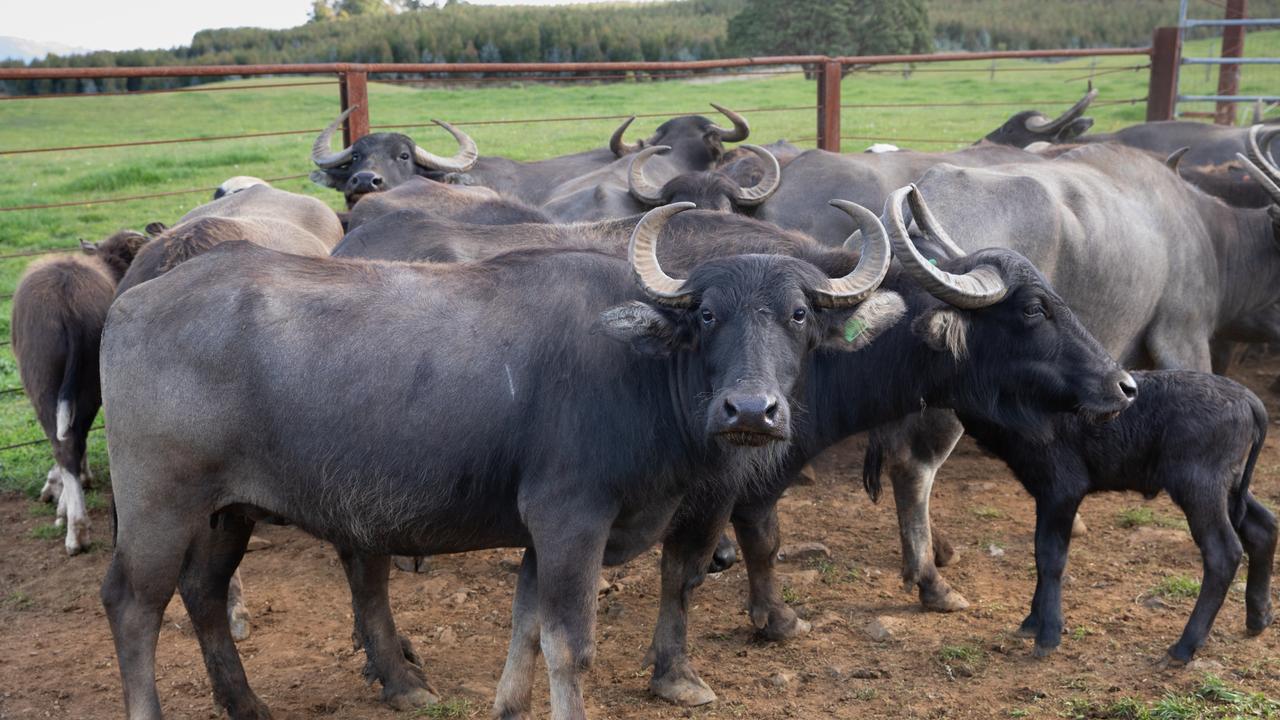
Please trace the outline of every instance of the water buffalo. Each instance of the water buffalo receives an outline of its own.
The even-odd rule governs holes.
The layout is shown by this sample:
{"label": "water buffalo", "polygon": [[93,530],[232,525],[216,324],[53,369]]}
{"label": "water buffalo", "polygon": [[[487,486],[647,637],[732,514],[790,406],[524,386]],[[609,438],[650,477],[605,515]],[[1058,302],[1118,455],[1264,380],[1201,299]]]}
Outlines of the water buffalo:
{"label": "water buffalo", "polygon": [[668,146],[653,146],[640,151],[633,158],[628,175],[628,188],[630,196],[644,207],[654,207],[672,202],[692,202],[701,209],[725,212],[752,212],[776,192],[781,182],[781,170],[779,162],[767,149],[760,146],[745,144],[736,149],[754,155],[757,164],[762,168],[759,178],[749,186],[744,186],[731,173],[738,168],[708,170],[681,174],[660,185],[654,183],[645,175],[645,167],[652,156],[670,151]]}
{"label": "water buffalo", "polygon": [[65,548],[70,556],[88,547],[88,521],[81,480],[90,478],[86,455],[87,436],[101,405],[98,366],[100,336],[117,284],[148,237],[133,231],[121,231],[99,243],[81,242],[87,257],[67,255],[35,262],[23,273],[12,299],[11,337],[22,385],[53,452],[55,463],[48,473],[40,495],[42,501],[57,501],[57,523],[66,525]]}
{"label": "water buffalo", "polygon": [[[580,683],[591,661],[599,565],[625,562],[658,540],[685,496],[736,492],[743,481],[771,472],[787,451],[807,356],[813,350],[852,351],[851,325],[879,333],[875,319],[858,314],[889,268],[889,246],[870,237],[858,265],[836,279],[795,258],[749,254],[702,263],[683,281],[664,272],[654,248],[664,221],[687,204],[654,209],[635,227],[626,261],[598,253],[523,251],[461,266],[305,258],[241,243],[223,245],[119,297],[110,312],[102,348],[103,396],[112,413],[108,433],[115,482],[116,548],[101,591],[120,663],[129,717],[161,717],[153,661],[163,610],[178,585],[204,654],[215,698],[232,718],[266,718],[268,710],[249,688],[223,612],[228,584],[256,520],[279,517],[337,545],[352,576],[387,574],[385,558],[508,546],[527,548],[514,600],[512,638],[494,709],[498,717],[527,717],[539,647],[548,665],[554,718],[585,718]],[[429,701],[426,680],[405,670],[400,643],[378,644],[394,628],[388,613],[354,600],[370,659],[395,656],[399,673],[381,677],[386,696]],[[382,557],[371,570],[358,557]]]}
{"label": "water buffalo", "polygon": [[332,135],[356,107],[352,106],[342,113],[320,133],[313,144],[311,159],[318,169],[311,173],[311,180],[320,185],[342,191],[350,208],[366,194],[388,190],[415,176],[429,175],[437,178],[446,173],[466,172],[474,167],[478,158],[478,150],[473,140],[465,133],[442,121],[432,120],[452,135],[460,146],[458,152],[450,158],[436,155],[419,146],[412,138],[400,133],[374,133],[358,139],[353,145],[336,152],[331,151]]}
{"label": "water buffalo", "polygon": [[1081,116],[1097,95],[1097,91],[1090,85],[1089,90],[1078,102],[1057,118],[1051,120],[1038,111],[1033,110],[1023,111],[1015,114],[1000,127],[985,136],[979,143],[1002,145],[1023,148],[1038,142],[1060,143],[1065,142],[1078,142],[1080,136],[1093,126],[1093,119]]}
{"label": "water buffalo", "polygon": [[166,228],[143,250],[119,284],[116,294],[121,294],[138,284],[157,277],[183,262],[224,242],[243,240],[284,252],[324,257],[342,239],[343,231],[336,214],[318,199],[273,188],[266,184],[251,186],[195,208],[182,217],[173,227]]}
{"label": "water buffalo", "polygon": [[[1168,649],[1167,664],[1184,666],[1203,644],[1236,573],[1243,552],[1249,553],[1246,598],[1248,634],[1256,635],[1272,623],[1270,581],[1277,534],[1275,517],[1249,492],[1249,485],[1267,430],[1267,411],[1251,391],[1228,379],[1204,373],[1171,370],[1133,373],[1139,391],[1133,407],[1102,428],[1087,423],[1073,414],[1056,417],[1049,438],[1027,438],[957,407],[957,415],[979,444],[1005,461],[1036,501],[1035,555],[1038,578],[1030,612],[1017,631],[1020,636],[1035,638],[1035,655],[1044,657],[1059,646],[1063,630],[1061,587],[1071,535],[1071,521],[1086,493],[1134,490],[1149,498],[1164,490],[1183,511],[1202,555],[1204,575],[1196,605],[1179,641]],[[864,480],[874,492],[877,482],[874,458],[867,463],[873,474]],[[868,455],[879,452],[873,443]]]}
{"label": "water buffalo", "polygon": [[516,199],[502,196],[489,188],[442,183],[415,177],[388,191],[366,196],[348,214],[347,229],[349,233],[381,216],[398,211],[408,211],[475,224],[503,225],[519,223],[548,223],[552,220],[547,214]]}
{"label": "water buffalo", "polygon": [[[1255,141],[1243,161],[1274,199],[1267,209],[1233,208],[1178,179],[1164,164],[1144,151],[1104,144],[1082,147],[1048,163],[1024,163],[986,168],[934,167],[919,180],[920,189],[929,196],[932,214],[914,214],[922,229],[945,226],[948,231],[929,233],[935,246],[969,249],[996,246],[1018,250],[1044,271],[1083,323],[1125,367],[1211,371],[1215,335],[1245,328],[1265,328],[1280,295],[1280,172],[1263,157]],[[918,584],[926,608],[944,610],[962,606],[963,600],[936,571],[928,519],[928,495],[935,474],[962,433],[962,427],[948,411],[929,411],[877,430],[898,506],[904,550],[904,579],[909,587]]]}
{"label": "water buffalo", "polygon": [[212,199],[216,200],[228,195],[245,190],[250,187],[258,185],[264,185],[269,186],[270,184],[259,178],[251,176],[233,176],[222,183],[215,189]]}

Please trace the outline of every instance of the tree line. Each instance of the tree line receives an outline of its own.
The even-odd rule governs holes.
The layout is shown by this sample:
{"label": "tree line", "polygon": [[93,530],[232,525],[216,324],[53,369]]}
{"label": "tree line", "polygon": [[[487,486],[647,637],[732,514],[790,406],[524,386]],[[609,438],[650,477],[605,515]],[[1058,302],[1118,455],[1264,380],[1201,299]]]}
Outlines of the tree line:
{"label": "tree line", "polygon": [[[1176,23],[1177,3],[1170,0],[1077,0],[1049,3],[1038,0],[797,0],[690,0],[636,4],[619,3],[548,7],[477,6],[450,0],[439,6],[428,0],[313,0],[312,22],[290,29],[227,28],[200,31],[187,46],[166,50],[141,50],[49,57],[29,64],[33,67],[89,67],[326,62],[399,63],[629,61],[699,60],[755,54],[865,54],[925,52],[934,48],[975,50],[1146,45],[1153,27]],[[138,78],[134,79],[3,81],[0,92],[10,94],[76,93],[167,88],[212,81],[220,78]],[[1250,15],[1280,17],[1280,0],[1250,0]],[[1222,8],[1206,0],[1194,0],[1197,17],[1220,16]],[[0,62],[3,66],[22,66],[21,61]]]}

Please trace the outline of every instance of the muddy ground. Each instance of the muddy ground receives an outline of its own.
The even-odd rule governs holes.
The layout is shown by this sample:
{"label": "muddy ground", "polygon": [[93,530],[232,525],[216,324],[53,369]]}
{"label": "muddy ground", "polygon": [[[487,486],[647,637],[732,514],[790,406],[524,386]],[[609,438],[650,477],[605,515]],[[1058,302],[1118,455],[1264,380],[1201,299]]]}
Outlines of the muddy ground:
{"label": "muddy ground", "polygon": [[[710,579],[697,594],[691,629],[693,659],[721,700],[693,711],[671,706],[648,695],[643,659],[656,610],[656,551],[606,575],[618,583],[599,603],[597,662],[586,692],[592,718],[964,718],[1106,716],[1099,709],[1128,696],[1151,702],[1192,689],[1210,672],[1234,687],[1280,698],[1280,628],[1254,639],[1244,637],[1243,568],[1205,648],[1191,668],[1170,672],[1153,666],[1179,634],[1194,600],[1178,593],[1200,576],[1199,556],[1176,508],[1164,497],[1145,503],[1139,495],[1093,496],[1082,507],[1090,532],[1074,541],[1064,602],[1068,633],[1059,652],[1045,661],[1030,657],[1030,642],[1012,636],[1033,594],[1033,505],[1003,467],[965,442],[942,472],[934,493],[933,516],[957,546],[958,560],[943,573],[973,604],[968,611],[948,615],[923,613],[898,581],[900,554],[892,502],[873,505],[860,490],[861,445],[856,439],[822,457],[818,484],[794,489],[781,505],[785,544],[817,540],[830,548],[831,560],[783,564],[788,600],[814,627],[808,636],[779,646],[755,640],[743,608],[745,572],[740,565]],[[123,705],[111,637],[96,593],[110,556],[106,542],[82,557],[66,558],[60,541],[35,539],[35,528],[48,522],[24,496],[0,495],[0,718],[119,718]],[[416,716],[387,709],[360,676],[364,656],[351,650],[351,610],[341,567],[330,547],[291,528],[264,528],[266,546],[248,554],[242,566],[254,635],[239,645],[251,683],[279,718],[387,718]],[[433,559],[427,574],[394,573],[390,591],[400,628],[415,641],[433,682],[449,703],[421,717],[486,717],[505,654],[517,551],[492,551]],[[174,598],[165,617],[158,658],[159,687],[169,718],[217,718],[199,651],[180,600]],[[1252,487],[1270,508],[1280,508],[1280,434],[1274,423]],[[1280,418],[1280,396],[1266,390],[1280,362],[1240,365],[1233,374],[1266,400],[1273,418]],[[92,516],[96,539],[105,539],[109,519],[101,509]],[[548,717],[544,676],[535,691],[538,717]],[[867,627],[877,620],[893,634],[874,640]]]}

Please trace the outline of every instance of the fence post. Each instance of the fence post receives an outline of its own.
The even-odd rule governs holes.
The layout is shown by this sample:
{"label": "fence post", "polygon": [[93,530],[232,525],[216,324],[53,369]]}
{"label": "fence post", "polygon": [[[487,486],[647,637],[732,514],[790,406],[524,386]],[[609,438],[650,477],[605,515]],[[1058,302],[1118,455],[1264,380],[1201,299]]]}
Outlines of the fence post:
{"label": "fence post", "polygon": [[1180,29],[1176,27],[1162,27],[1156,29],[1153,35],[1146,121],[1173,120],[1177,94],[1178,76],[1181,54]]}
{"label": "fence post", "polygon": [[817,81],[817,107],[818,113],[817,124],[818,148],[832,152],[840,153],[840,116],[842,65],[837,61],[829,59],[817,67],[816,77]]}
{"label": "fence post", "polygon": [[[1240,26],[1223,27],[1221,55],[1224,58],[1242,58],[1245,41],[1245,28]],[[1218,95],[1237,95],[1240,75],[1240,65],[1219,65]],[[1232,102],[1217,102],[1215,110],[1215,123],[1222,125],[1234,125],[1236,120],[1236,104]],[[1228,0],[1224,19],[1242,19],[1246,17],[1246,0]]]}
{"label": "fence post", "polygon": [[359,71],[344,71],[339,75],[340,102],[342,111],[357,104],[357,109],[349,115],[344,125],[343,135],[344,145],[348,147],[369,133],[369,113],[367,89],[367,73]]}

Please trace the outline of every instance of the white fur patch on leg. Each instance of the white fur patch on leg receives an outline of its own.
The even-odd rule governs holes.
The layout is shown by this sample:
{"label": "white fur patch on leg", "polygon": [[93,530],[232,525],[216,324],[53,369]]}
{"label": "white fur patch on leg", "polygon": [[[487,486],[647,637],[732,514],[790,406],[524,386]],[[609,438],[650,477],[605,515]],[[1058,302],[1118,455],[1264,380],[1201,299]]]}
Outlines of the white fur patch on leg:
{"label": "white fur patch on leg", "polygon": [[65,545],[68,555],[74,555],[87,548],[89,522],[82,488],[77,475],[60,468],[61,481],[63,486],[58,509],[58,521],[65,521],[67,531]]}
{"label": "white fur patch on leg", "polygon": [[45,483],[40,494],[40,501],[45,502],[56,501],[60,499],[62,489],[60,468],[55,464],[47,474]]}
{"label": "white fur patch on leg", "polygon": [[65,441],[73,418],[73,409],[69,400],[62,400],[58,402],[56,412],[56,437],[58,441]]}
{"label": "white fur patch on leg", "polygon": [[234,640],[238,642],[249,639],[251,631],[249,622],[250,616],[243,600],[243,587],[238,568],[229,582],[227,600],[227,610],[230,627],[230,632]]}

